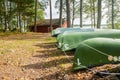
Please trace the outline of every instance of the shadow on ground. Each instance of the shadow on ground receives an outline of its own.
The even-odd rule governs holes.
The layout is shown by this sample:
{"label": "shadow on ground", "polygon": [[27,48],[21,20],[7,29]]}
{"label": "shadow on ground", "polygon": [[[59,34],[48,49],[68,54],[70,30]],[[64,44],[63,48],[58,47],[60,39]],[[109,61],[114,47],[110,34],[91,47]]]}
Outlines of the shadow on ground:
{"label": "shadow on ground", "polygon": [[42,48],[48,49],[51,48],[49,49],[53,48],[57,48],[57,43],[55,42],[51,42],[49,43],[37,43],[35,46]]}
{"label": "shadow on ground", "polygon": [[[34,45],[41,48],[39,49],[41,50],[37,51],[38,54],[39,52],[39,54],[32,56],[35,57],[42,59],[43,58],[47,60],[44,60],[44,61],[33,64],[29,64],[24,66],[21,66],[26,69],[40,69],[44,71],[45,69],[46,71],[46,67],[48,69],[52,69],[54,67],[58,69],[59,71],[60,72],[56,71],[54,74],[46,75],[45,75],[39,78],[36,78],[36,80],[43,80],[47,78],[48,79],[52,79],[50,78],[54,79],[58,79],[58,78],[60,75],[63,80],[64,76],[65,75],[60,74],[64,71],[60,71],[61,69],[61,65],[64,64],[68,64],[68,63],[72,64],[69,60],[73,61],[73,55],[75,54],[71,54],[74,52],[67,52],[68,56],[66,58],[66,55],[59,49],[57,49],[56,44],[56,42],[53,42],[49,43],[41,43]],[[41,49],[42,47],[42,51]],[[62,70],[64,70],[63,68]]]}

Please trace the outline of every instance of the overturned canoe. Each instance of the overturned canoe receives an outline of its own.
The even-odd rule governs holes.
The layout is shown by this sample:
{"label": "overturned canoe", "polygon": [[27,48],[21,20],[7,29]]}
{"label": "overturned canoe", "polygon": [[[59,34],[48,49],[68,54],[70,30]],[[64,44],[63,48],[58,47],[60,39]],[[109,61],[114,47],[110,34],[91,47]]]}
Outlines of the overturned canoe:
{"label": "overturned canoe", "polygon": [[94,32],[94,29],[90,28],[86,28],[86,29],[77,30],[71,31],[66,31],[62,33],[57,36],[58,48],[61,48],[63,44],[61,43],[63,38],[64,38],[64,35],[77,33],[88,32]]}
{"label": "overturned canoe", "polygon": [[115,62],[120,61],[120,39],[103,38],[92,38],[87,40],[86,40],[80,43],[78,47],[76,49],[75,53],[73,66],[73,70],[76,70],[86,68],[90,66],[98,65],[103,64]]}
{"label": "overturned canoe", "polygon": [[90,32],[95,30],[92,28],[58,28],[54,30],[53,30],[51,34],[53,38],[54,37],[58,37],[56,36],[67,31],[72,32],[83,32],[87,31]]}
{"label": "overturned canoe", "polygon": [[51,34],[53,38],[54,37],[58,37],[56,36],[59,35],[59,34],[64,32],[66,31],[70,31],[74,30],[72,31],[76,30],[80,30],[80,28],[58,28],[54,30],[53,30]]}
{"label": "overturned canoe", "polygon": [[99,37],[114,38],[120,38],[120,30],[112,30],[114,31],[109,30],[111,31],[107,30],[109,31],[105,30],[101,31],[103,30],[99,31],[91,32],[86,32],[82,33],[80,32],[68,33],[70,32],[66,33],[65,33],[58,35],[57,39],[58,43],[58,47],[62,49],[62,51],[66,51],[74,49],[78,46],[79,42],[81,42],[87,39]]}

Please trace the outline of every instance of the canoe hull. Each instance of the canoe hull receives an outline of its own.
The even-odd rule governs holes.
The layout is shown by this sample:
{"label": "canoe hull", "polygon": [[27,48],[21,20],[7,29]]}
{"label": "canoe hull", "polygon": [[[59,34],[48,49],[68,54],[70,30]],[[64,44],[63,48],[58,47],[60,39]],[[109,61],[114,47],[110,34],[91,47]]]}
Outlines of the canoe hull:
{"label": "canoe hull", "polygon": [[82,33],[78,32],[72,33],[60,34],[60,38],[59,35],[57,39],[59,48],[61,48],[62,51],[66,51],[74,49],[78,46],[79,43],[87,39],[100,37],[107,38],[120,38],[120,30],[118,31],[105,31],[101,32],[103,31],[99,32],[84,32]]}
{"label": "canoe hull", "polygon": [[116,39],[102,38],[94,38],[86,40],[79,44],[79,45],[76,50],[74,60],[73,66],[73,70],[76,70],[86,68],[90,66],[98,65],[100,64],[111,63],[116,62],[120,60],[120,39]]}

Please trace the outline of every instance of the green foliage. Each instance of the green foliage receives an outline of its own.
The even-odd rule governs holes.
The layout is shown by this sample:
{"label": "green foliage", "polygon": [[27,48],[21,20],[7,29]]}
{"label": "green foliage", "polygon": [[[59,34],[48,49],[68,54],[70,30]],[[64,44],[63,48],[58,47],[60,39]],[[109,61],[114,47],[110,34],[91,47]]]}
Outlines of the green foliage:
{"label": "green foliage", "polygon": [[118,23],[116,23],[114,24],[115,28],[116,29],[120,29],[120,27]]}
{"label": "green foliage", "polygon": [[[34,0],[0,0],[0,26],[1,24],[0,28],[2,29],[3,26],[4,28],[3,28],[5,31],[5,28],[10,30],[13,31],[15,31],[16,28],[20,26],[21,27],[18,23],[19,23],[19,17],[21,21],[20,24],[21,22],[23,28],[24,24],[26,27],[29,23],[33,22],[35,15],[34,17],[35,11],[35,7]],[[40,2],[38,2],[38,13],[37,20],[44,19],[43,4]],[[17,14],[20,12],[20,15]],[[6,26],[5,24],[6,22]]]}
{"label": "green foliage", "polygon": [[[114,29],[120,29],[120,23],[114,23]],[[107,28],[108,27],[110,30],[112,28],[112,24],[108,24]]]}
{"label": "green foliage", "polygon": [[43,17],[44,13],[40,8],[37,12],[38,16],[37,14],[37,18],[42,20],[43,18],[44,20],[44,15]]}
{"label": "green foliage", "polygon": [[15,27],[15,28],[12,29],[11,32],[19,32],[19,29]]}

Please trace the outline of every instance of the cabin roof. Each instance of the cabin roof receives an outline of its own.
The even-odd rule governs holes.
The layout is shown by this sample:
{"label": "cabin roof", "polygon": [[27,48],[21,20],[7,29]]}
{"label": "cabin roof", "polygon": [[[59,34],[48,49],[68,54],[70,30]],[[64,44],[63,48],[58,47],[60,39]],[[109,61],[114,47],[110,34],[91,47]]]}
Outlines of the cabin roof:
{"label": "cabin roof", "polygon": [[[42,20],[37,21],[37,24],[36,22],[37,26],[51,25],[50,24],[50,19],[46,19]],[[55,25],[59,25],[59,19],[58,18],[56,19],[52,19],[52,24]],[[34,26],[34,22],[30,24],[30,26]],[[65,20],[63,18],[62,22],[63,24]]]}

